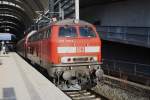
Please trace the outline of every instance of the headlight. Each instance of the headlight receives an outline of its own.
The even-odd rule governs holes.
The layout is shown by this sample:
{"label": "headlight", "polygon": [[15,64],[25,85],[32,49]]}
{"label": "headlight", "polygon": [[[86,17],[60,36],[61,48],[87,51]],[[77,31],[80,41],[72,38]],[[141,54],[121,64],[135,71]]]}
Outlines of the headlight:
{"label": "headlight", "polygon": [[91,57],[90,56],[89,61],[97,61],[98,60],[97,57]]}
{"label": "headlight", "polygon": [[98,58],[97,57],[93,57],[94,59],[94,61],[98,61]]}

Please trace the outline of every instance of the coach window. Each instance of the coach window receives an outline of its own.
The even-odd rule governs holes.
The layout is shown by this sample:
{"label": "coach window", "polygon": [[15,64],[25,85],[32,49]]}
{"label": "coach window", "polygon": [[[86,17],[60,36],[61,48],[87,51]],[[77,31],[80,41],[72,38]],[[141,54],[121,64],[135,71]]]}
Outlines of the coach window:
{"label": "coach window", "polygon": [[33,41],[33,35],[31,38],[31,41]]}
{"label": "coach window", "polygon": [[40,34],[41,33],[37,34],[36,39],[37,40],[41,39],[40,38]]}
{"label": "coach window", "polygon": [[40,33],[38,33],[36,37],[36,40],[40,40]]}
{"label": "coach window", "polygon": [[34,39],[34,34],[31,38],[32,42]]}
{"label": "coach window", "polygon": [[43,38],[43,34],[41,33],[39,33],[39,39],[38,40],[44,39]]}
{"label": "coach window", "polygon": [[35,38],[35,35],[33,35],[32,39],[34,42]]}
{"label": "coach window", "polygon": [[37,39],[37,33],[34,37],[34,41],[38,40]]}
{"label": "coach window", "polygon": [[39,40],[40,38],[40,34],[39,32],[36,36],[36,40]]}
{"label": "coach window", "polygon": [[30,43],[31,41],[31,37],[30,36],[28,40],[29,40]]}
{"label": "coach window", "polygon": [[51,34],[51,29],[49,29],[48,36],[49,38]]}
{"label": "coach window", "polygon": [[35,37],[35,41],[39,40],[38,39],[38,34],[36,34]]}
{"label": "coach window", "polygon": [[33,41],[33,36],[31,36],[31,41]]}
{"label": "coach window", "polygon": [[47,31],[44,31],[43,38],[46,39],[47,33]]}
{"label": "coach window", "polygon": [[36,34],[35,37],[35,41],[39,40],[38,39],[38,34]]}
{"label": "coach window", "polygon": [[32,36],[32,41],[34,41],[34,39],[35,35]]}
{"label": "coach window", "polygon": [[85,37],[96,37],[96,35],[94,31],[91,27],[81,27],[79,28],[80,34],[80,36]]}
{"label": "coach window", "polygon": [[43,40],[44,38],[44,33],[46,32],[42,32],[41,37]]}
{"label": "coach window", "polygon": [[35,35],[33,35],[32,40],[35,41]]}
{"label": "coach window", "polygon": [[51,33],[51,30],[49,28],[47,31],[47,38],[50,37]]}
{"label": "coach window", "polygon": [[69,27],[65,26],[67,27],[60,27],[59,32],[59,36],[62,37],[77,37],[77,32],[75,27]]}

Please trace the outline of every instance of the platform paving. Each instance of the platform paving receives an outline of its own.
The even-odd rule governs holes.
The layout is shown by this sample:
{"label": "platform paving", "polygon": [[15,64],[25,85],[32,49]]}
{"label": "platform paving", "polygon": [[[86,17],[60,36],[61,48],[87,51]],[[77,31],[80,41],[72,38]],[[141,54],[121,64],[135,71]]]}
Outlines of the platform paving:
{"label": "platform paving", "polygon": [[25,61],[16,53],[13,52],[6,55],[0,55],[0,100],[69,100],[71,99],[67,96],[60,90],[48,80],[41,74]]}

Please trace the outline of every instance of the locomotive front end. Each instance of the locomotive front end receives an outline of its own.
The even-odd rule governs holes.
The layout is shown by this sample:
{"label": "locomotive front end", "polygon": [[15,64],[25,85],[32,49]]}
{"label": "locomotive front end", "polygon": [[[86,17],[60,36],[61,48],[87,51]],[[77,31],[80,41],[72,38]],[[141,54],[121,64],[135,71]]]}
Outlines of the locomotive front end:
{"label": "locomotive front end", "polygon": [[90,23],[90,25],[86,23],[86,24],[82,22],[83,23],[68,25],[61,25],[57,26],[58,32],[57,36],[57,40],[56,53],[54,62],[53,66],[54,66],[53,72],[55,73],[52,74],[57,76],[57,82],[59,83],[61,77],[65,82],[63,83],[66,84],[68,86],[76,85],[85,86],[90,85],[96,82],[97,74],[101,68],[100,69],[101,59],[101,40],[100,40],[95,28]]}

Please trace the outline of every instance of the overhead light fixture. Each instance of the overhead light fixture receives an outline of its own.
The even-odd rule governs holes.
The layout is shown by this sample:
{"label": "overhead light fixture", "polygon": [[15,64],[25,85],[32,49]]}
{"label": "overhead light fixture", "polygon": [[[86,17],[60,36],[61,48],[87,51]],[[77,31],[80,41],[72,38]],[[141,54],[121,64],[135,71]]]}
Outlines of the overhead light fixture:
{"label": "overhead light fixture", "polygon": [[10,31],[10,29],[8,28],[6,28],[5,31]]}

